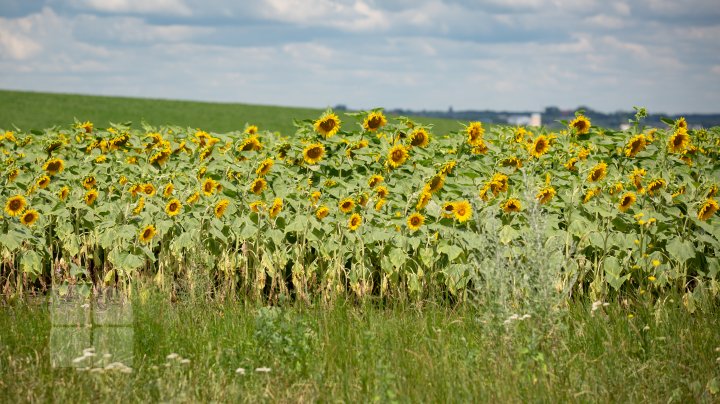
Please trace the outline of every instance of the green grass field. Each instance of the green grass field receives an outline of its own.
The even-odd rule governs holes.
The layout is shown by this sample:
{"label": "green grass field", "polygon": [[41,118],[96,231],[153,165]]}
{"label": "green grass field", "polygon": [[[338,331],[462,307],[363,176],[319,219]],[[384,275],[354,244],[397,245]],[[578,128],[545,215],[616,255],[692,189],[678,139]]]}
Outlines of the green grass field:
{"label": "green grass field", "polygon": [[[243,129],[246,123],[251,124],[287,135],[294,134],[293,119],[317,119],[324,110],[317,109],[221,103],[115,97],[46,93],[25,92],[0,90],[0,128],[12,129],[12,124],[23,130],[47,128],[56,125],[68,125],[75,119],[83,121],[89,120],[99,127],[104,127],[109,122],[121,123],[130,121],[137,125],[143,121],[153,125],[168,125],[186,126],[216,132],[227,132]],[[451,120],[422,118],[415,118],[419,122],[434,125],[434,133],[441,134],[460,129],[460,124]]]}

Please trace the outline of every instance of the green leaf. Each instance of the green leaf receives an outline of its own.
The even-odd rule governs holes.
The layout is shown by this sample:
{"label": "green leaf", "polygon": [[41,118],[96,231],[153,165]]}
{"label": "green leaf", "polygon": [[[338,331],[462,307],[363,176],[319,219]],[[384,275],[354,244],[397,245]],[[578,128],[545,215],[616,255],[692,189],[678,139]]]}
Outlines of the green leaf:
{"label": "green leaf", "polygon": [[389,254],[389,258],[392,265],[399,268],[403,266],[407,259],[407,253],[403,250],[399,248],[392,248]]}
{"label": "green leaf", "polygon": [[39,254],[34,251],[30,250],[31,251],[24,252],[21,261],[20,265],[22,272],[31,275],[35,277],[39,276],[42,272],[42,260]]}
{"label": "green leaf", "polygon": [[695,256],[695,250],[691,241],[685,240],[681,237],[677,237],[668,242],[666,247],[666,251],[674,258],[681,263],[683,263]]}
{"label": "green leaf", "polygon": [[518,231],[513,228],[513,227],[508,225],[504,225],[499,232],[499,237],[502,244],[508,244],[518,237],[519,235]]}
{"label": "green leaf", "polygon": [[438,246],[438,252],[445,253],[448,257],[450,261],[454,260],[462,254],[464,250],[458,246],[446,244],[447,243],[443,243]]}

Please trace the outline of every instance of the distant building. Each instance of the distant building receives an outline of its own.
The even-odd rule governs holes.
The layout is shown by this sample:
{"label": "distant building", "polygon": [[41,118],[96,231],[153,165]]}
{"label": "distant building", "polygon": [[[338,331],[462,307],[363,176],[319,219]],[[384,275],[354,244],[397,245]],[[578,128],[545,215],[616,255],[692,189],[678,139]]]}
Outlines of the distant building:
{"label": "distant building", "polygon": [[540,113],[533,113],[529,115],[512,115],[507,117],[507,123],[516,126],[523,126],[538,127],[542,125],[542,119]]}

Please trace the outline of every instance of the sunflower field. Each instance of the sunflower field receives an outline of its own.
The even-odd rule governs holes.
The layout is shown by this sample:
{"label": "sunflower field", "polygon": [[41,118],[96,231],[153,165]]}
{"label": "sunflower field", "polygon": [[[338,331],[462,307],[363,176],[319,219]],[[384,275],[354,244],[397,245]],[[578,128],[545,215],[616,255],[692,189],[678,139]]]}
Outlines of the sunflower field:
{"label": "sunflower field", "polygon": [[266,300],[353,297],[465,300],[486,282],[485,268],[492,266],[519,277],[533,277],[538,263],[557,270],[552,288],[565,296],[659,295],[668,290],[680,292],[691,307],[693,294],[701,290],[720,295],[720,220],[717,215],[720,174],[720,128],[690,129],[684,119],[667,122],[667,128],[644,128],[642,109],[625,132],[594,127],[580,112],[558,132],[540,128],[483,125],[480,121],[458,124],[458,131],[440,134],[405,117],[390,119],[380,109],[337,116],[331,109],[315,120],[297,121],[294,135],[274,133],[250,125],[231,133],[209,133],[199,129],[112,124],[101,129],[88,122],[36,131],[0,130],[0,202],[4,208],[0,224],[0,286],[5,296],[57,288],[89,293],[94,285],[131,285],[134,279],[149,279],[172,288],[192,287],[190,280],[199,274],[209,279],[216,294]]}

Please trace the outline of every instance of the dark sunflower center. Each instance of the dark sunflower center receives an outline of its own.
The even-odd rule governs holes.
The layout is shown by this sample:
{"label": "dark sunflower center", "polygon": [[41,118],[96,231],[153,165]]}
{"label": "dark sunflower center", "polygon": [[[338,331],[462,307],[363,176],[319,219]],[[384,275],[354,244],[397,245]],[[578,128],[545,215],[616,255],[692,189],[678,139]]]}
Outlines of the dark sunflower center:
{"label": "dark sunflower center", "polygon": [[394,150],[392,154],[392,160],[395,161],[401,161],[403,158],[404,154],[402,150]]}
{"label": "dark sunflower center", "polygon": [[316,147],[309,149],[307,154],[309,158],[314,159],[316,159],[320,157],[322,153],[322,151],[319,147]]}
{"label": "dark sunflower center", "polygon": [[376,129],[379,127],[380,127],[382,121],[380,117],[372,117],[372,118],[368,120],[368,127],[371,129]]}
{"label": "dark sunflower center", "polygon": [[411,222],[413,226],[419,226],[420,224],[420,218],[416,216],[411,218]]}
{"label": "dark sunflower center", "polygon": [[328,132],[335,128],[336,124],[336,122],[332,119],[328,119],[326,120],[321,122],[319,126],[324,131]]}
{"label": "dark sunflower center", "polygon": [[12,199],[9,204],[10,210],[15,211],[16,211],[22,208],[22,201],[18,199]]}
{"label": "dark sunflower center", "polygon": [[143,237],[146,239],[150,238],[152,234],[152,229],[146,229],[143,234]]}

